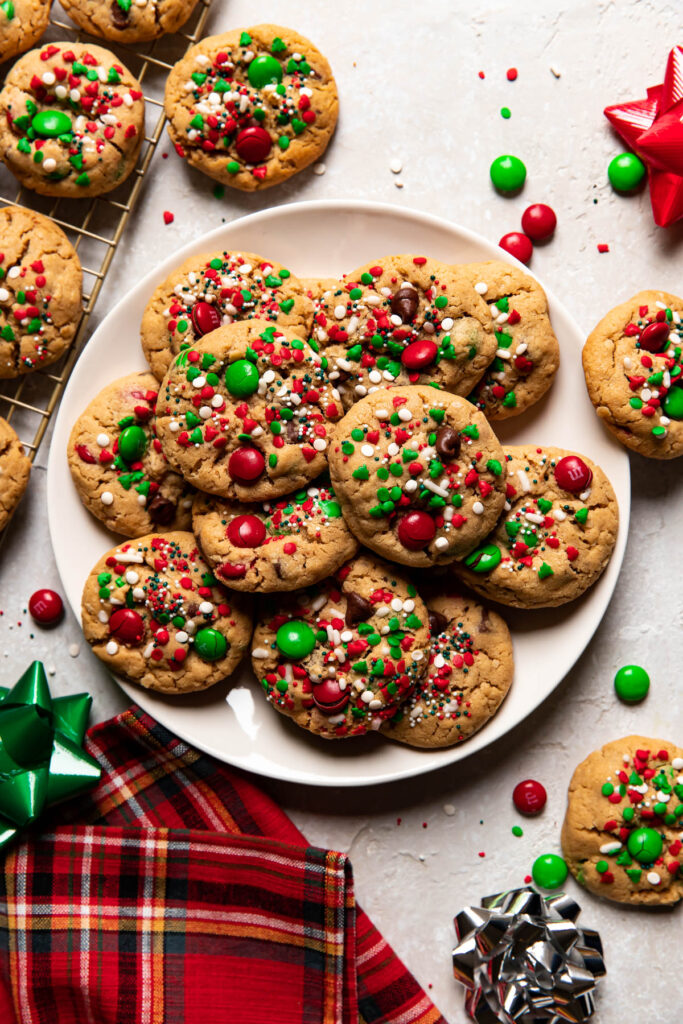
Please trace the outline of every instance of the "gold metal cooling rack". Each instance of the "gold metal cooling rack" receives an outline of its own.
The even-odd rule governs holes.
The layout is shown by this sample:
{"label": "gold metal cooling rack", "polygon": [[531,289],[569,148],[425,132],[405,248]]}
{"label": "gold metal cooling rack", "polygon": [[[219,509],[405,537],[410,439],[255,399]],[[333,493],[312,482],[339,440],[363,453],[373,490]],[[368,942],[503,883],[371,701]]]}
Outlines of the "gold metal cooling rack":
{"label": "gold metal cooling rack", "polygon": [[[11,380],[0,380],[0,415],[11,422],[33,461],[86,337],[90,319],[101,289],[132,212],[139,198],[153,156],[165,124],[163,97],[166,78],[173,65],[202,37],[212,0],[199,0],[192,17],[180,32],[160,38],[139,48],[120,45],[87,36],[68,22],[55,4],[48,29],[40,44],[51,41],[92,42],[115,51],[122,61],[142,84],[146,103],[146,132],[137,166],[125,183],[114,191],[91,199],[67,199],[41,196],[19,186],[7,169],[0,165],[0,208],[12,205],[24,206],[48,216],[64,230],[79,255],[83,269],[83,309],[73,344],[62,359],[48,368]],[[156,113],[156,122],[150,133],[148,126]],[[5,67],[0,74],[0,88],[4,78]]]}

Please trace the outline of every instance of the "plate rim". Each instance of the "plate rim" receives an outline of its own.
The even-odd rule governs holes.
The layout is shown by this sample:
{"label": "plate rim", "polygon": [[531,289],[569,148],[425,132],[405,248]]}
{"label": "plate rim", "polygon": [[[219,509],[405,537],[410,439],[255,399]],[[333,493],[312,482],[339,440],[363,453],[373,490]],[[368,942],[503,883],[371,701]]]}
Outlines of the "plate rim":
{"label": "plate rim", "polygon": [[[532,270],[475,231],[432,213],[391,203],[362,199],[320,199],[288,202],[234,218],[189,241],[166,257],[133,285],[134,290],[145,289],[150,292],[177,266],[191,256],[211,247],[214,240],[235,229],[251,229],[262,221],[270,221],[281,216],[296,216],[297,212],[327,211],[376,213],[449,231],[486,252],[487,259],[500,260],[518,268],[538,281],[548,297],[548,304],[568,321],[578,337],[585,333],[553,290],[546,287]],[[456,765],[479,753],[517,728],[555,692],[590,644],[603,619],[616,588],[627,545],[631,508],[631,478],[629,454],[607,434],[606,439],[623,458],[628,498],[623,507],[619,504],[619,529],[615,549],[609,564],[616,566],[614,585],[603,600],[592,632],[576,651],[568,670],[541,699],[527,708],[521,717],[501,733],[480,731],[477,742],[416,753],[439,757],[420,764],[419,759],[402,769],[357,778],[343,775],[337,778],[295,774],[287,780],[293,783],[320,788],[338,787],[358,788],[400,781]],[[62,559],[58,554],[55,498],[59,481],[59,462],[64,454],[53,442],[56,435],[62,432],[62,419],[76,385],[78,365],[91,344],[108,330],[108,325],[128,298],[124,295],[110,307],[81,350],[60,400],[49,448],[47,474],[48,530],[57,568],[68,602],[81,626],[80,602],[74,608],[62,570]],[[156,695],[116,676],[103,666],[108,675],[129,699],[192,746],[234,768],[267,778],[276,777],[264,766],[247,764],[203,743],[194,736],[189,737],[175,724],[169,727],[158,716],[158,708],[147,707],[147,698]]]}

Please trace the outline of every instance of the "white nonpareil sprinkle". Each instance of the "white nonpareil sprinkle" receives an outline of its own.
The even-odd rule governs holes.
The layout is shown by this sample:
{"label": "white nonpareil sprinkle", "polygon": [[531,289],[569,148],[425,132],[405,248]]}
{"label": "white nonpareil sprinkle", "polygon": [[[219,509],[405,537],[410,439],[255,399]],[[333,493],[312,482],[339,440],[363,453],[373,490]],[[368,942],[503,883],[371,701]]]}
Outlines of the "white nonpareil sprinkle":
{"label": "white nonpareil sprinkle", "polygon": [[109,434],[103,433],[99,433],[96,439],[98,446],[102,447],[106,447],[110,442]]}
{"label": "white nonpareil sprinkle", "polygon": [[251,656],[256,659],[261,660],[269,658],[269,653],[267,649],[258,647],[253,649],[252,648]]}
{"label": "white nonpareil sprinkle", "polygon": [[187,632],[183,630],[178,630],[175,635],[175,639],[178,643],[183,644],[188,642],[189,636]]}
{"label": "white nonpareil sprinkle", "polygon": [[403,601],[397,597],[392,599],[391,604],[391,608],[395,611],[401,611],[403,607]]}
{"label": "white nonpareil sprinkle", "polygon": [[69,645],[68,650],[70,657],[75,658],[79,656],[80,652],[80,647],[77,643],[73,643]]}
{"label": "white nonpareil sprinkle", "polygon": [[448,549],[448,539],[445,537],[438,537],[435,541],[435,549],[442,551]]}
{"label": "white nonpareil sprinkle", "polygon": [[316,438],[313,443],[313,447],[316,451],[320,452],[324,451],[327,447],[327,441],[322,438]]}
{"label": "white nonpareil sprinkle", "polygon": [[672,760],[672,768],[677,771],[683,769],[683,758],[677,757]]}
{"label": "white nonpareil sprinkle", "polygon": [[451,330],[454,325],[454,320],[450,317],[445,317],[441,322],[441,326],[443,330],[447,331]]}
{"label": "white nonpareil sprinkle", "polygon": [[608,842],[600,846],[600,853],[608,855],[618,852],[622,847],[622,843],[619,841],[611,841],[613,842]]}
{"label": "white nonpareil sprinkle", "polygon": [[115,655],[118,651],[119,648],[117,643],[111,639],[106,646],[106,653],[111,656]]}
{"label": "white nonpareil sprinkle", "polygon": [[531,489],[531,485],[528,477],[526,473],[522,470],[518,470],[517,474],[521,488],[525,492],[529,492]]}
{"label": "white nonpareil sprinkle", "polygon": [[656,886],[660,884],[661,880],[659,873],[655,871],[652,871],[647,873],[647,880],[651,885]]}
{"label": "white nonpareil sprinkle", "polygon": [[410,410],[406,408],[401,408],[398,412],[398,416],[401,421],[406,422],[410,422],[412,419],[412,414]]}
{"label": "white nonpareil sprinkle", "polygon": [[3,288],[0,288],[0,302],[5,302],[9,299],[10,295],[9,291]]}
{"label": "white nonpareil sprinkle", "polygon": [[368,457],[372,457],[374,454],[374,447],[369,444],[363,444],[361,448],[361,452],[364,456]]}
{"label": "white nonpareil sprinkle", "polygon": [[448,816],[454,816],[456,809],[454,805],[449,803],[443,805],[443,809],[444,813]]}
{"label": "white nonpareil sprinkle", "polygon": [[103,491],[100,497],[102,504],[109,506],[113,504],[114,498],[112,493],[108,491]]}
{"label": "white nonpareil sprinkle", "polygon": [[392,173],[399,174],[403,168],[402,162],[399,158],[395,158],[391,160],[389,167]]}
{"label": "white nonpareil sprinkle", "polygon": [[525,512],[525,519],[530,522],[539,525],[543,524],[544,520],[543,516],[537,513],[529,512]]}
{"label": "white nonpareil sprinkle", "polygon": [[473,513],[477,515],[482,515],[484,511],[484,505],[479,501],[475,501],[472,507]]}
{"label": "white nonpareil sprinkle", "polygon": [[364,703],[369,704],[374,698],[374,693],[370,690],[365,690],[360,695],[361,699]]}
{"label": "white nonpareil sprinkle", "polygon": [[478,294],[483,295],[487,292],[488,288],[488,284],[482,281],[477,283],[473,286],[475,290]]}
{"label": "white nonpareil sprinkle", "polygon": [[326,171],[326,167],[325,163],[316,163],[313,168],[313,173],[319,176],[323,175]]}
{"label": "white nonpareil sprinkle", "polygon": [[125,579],[127,583],[133,585],[139,582],[139,574],[134,570],[128,570],[125,575]]}

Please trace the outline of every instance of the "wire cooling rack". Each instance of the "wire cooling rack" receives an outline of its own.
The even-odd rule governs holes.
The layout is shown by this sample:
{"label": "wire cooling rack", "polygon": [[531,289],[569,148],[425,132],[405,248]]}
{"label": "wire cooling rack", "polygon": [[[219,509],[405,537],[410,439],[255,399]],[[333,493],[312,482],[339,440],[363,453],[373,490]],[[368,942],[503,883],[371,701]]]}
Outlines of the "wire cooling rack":
{"label": "wire cooling rack", "polygon": [[[163,97],[166,78],[173,65],[202,37],[212,0],[199,0],[193,15],[181,31],[140,46],[119,45],[87,35],[71,24],[55,3],[48,30],[39,45],[51,41],[90,42],[113,50],[142,85],[146,103],[146,131],[137,166],[127,180],[113,192],[88,199],[67,199],[41,196],[20,186],[7,169],[0,165],[0,209],[12,205],[24,206],[47,216],[62,228],[78,253],[83,269],[83,309],[72,346],[62,359],[43,370],[11,380],[0,380],[0,415],[11,423],[33,461],[78,355],[86,340],[90,318],[131,214],[139,198],[153,156],[165,124]],[[9,67],[0,68],[0,86]]]}

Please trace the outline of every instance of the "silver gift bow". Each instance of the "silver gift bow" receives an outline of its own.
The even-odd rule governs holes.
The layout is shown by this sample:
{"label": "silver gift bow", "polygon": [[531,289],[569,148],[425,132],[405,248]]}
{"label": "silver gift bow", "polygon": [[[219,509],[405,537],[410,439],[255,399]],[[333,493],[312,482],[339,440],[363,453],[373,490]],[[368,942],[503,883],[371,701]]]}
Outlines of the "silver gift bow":
{"label": "silver gift bow", "polygon": [[479,907],[467,907],[454,918],[458,946],[453,950],[454,977],[468,989],[465,1004],[467,1012],[479,1024],[510,1024],[540,1021],[550,1024],[587,1021],[594,1012],[593,990],[597,979],[606,973],[601,940],[597,931],[577,927],[580,906],[565,894],[544,897],[529,887],[485,897]]}

